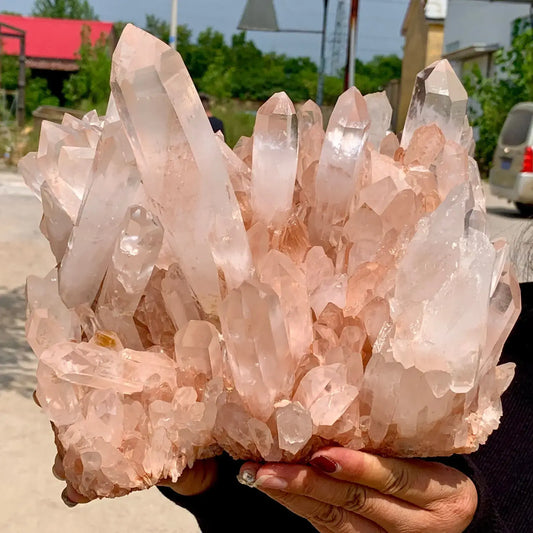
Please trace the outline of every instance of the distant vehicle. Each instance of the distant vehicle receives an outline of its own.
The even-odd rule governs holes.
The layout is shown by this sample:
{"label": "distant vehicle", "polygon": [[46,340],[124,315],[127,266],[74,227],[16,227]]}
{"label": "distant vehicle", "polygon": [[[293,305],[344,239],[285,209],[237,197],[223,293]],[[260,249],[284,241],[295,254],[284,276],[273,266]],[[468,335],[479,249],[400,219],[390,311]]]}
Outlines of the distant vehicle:
{"label": "distant vehicle", "polygon": [[493,165],[489,173],[489,180],[491,192],[496,195],[514,202],[519,211],[526,216],[533,216],[533,102],[524,102],[516,105],[511,109],[506,119],[499,137],[493,160]]}

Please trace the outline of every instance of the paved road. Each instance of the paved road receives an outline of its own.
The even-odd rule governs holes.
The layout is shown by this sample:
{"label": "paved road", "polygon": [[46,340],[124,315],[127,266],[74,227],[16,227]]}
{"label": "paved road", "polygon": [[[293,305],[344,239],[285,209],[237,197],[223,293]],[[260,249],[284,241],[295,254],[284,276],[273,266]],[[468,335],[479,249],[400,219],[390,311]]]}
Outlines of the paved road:
{"label": "paved road", "polygon": [[[50,469],[55,452],[48,423],[30,399],[34,386],[35,359],[24,341],[24,282],[27,274],[45,275],[54,264],[47,244],[38,229],[41,212],[39,201],[27,190],[18,174],[2,171],[0,175],[0,467],[4,487],[0,494],[0,530],[4,533],[55,533],[60,530],[70,533],[84,533],[105,531],[111,533],[187,533],[199,531],[189,514],[168,502],[153,489],[115,500],[109,500],[69,509],[62,504],[59,496],[63,486],[52,477]],[[487,200],[490,230],[493,237],[506,237],[515,253],[521,249],[518,240],[523,228],[528,224],[511,205],[488,195]]]}
{"label": "paved road", "polygon": [[41,213],[40,203],[29,191],[17,174],[0,171],[0,467],[2,486],[0,493],[0,532],[5,533],[57,533],[61,531],[69,533],[197,533],[199,529],[192,515],[162,497],[155,488],[114,500],[105,500],[69,509],[61,502],[60,495],[64,485],[52,476],[51,467],[55,452],[49,423],[32,401],[31,395],[35,387],[36,360],[24,341],[24,284],[27,274],[45,275],[53,265],[52,256],[47,243],[38,230]]}

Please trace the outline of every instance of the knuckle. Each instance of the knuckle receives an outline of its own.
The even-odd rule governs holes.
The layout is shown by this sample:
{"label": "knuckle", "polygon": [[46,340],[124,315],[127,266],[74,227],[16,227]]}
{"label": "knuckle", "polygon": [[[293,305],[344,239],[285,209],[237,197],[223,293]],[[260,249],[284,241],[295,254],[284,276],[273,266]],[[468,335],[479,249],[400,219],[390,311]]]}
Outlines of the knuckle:
{"label": "knuckle", "polygon": [[316,522],[325,526],[335,531],[339,529],[343,525],[344,519],[344,514],[341,508],[335,506],[329,505],[321,505],[317,507],[317,508],[312,519]]}
{"label": "knuckle", "polygon": [[316,480],[314,481],[312,475],[308,471],[304,471],[301,475],[299,481],[301,494],[305,496],[312,496],[316,488]]}
{"label": "knuckle", "polygon": [[477,507],[477,492],[472,482],[469,482],[465,488],[459,492],[455,497],[442,501],[439,513],[436,513],[436,517],[443,527],[443,533],[457,533],[463,531],[471,522]]}
{"label": "knuckle", "polygon": [[346,491],[342,507],[348,511],[357,514],[359,514],[365,511],[367,507],[368,497],[367,490],[364,486],[356,484],[349,484]]}
{"label": "knuckle", "polygon": [[385,481],[384,485],[383,490],[381,490],[384,494],[393,495],[406,491],[411,485],[411,481],[408,468],[400,468],[391,471]]}

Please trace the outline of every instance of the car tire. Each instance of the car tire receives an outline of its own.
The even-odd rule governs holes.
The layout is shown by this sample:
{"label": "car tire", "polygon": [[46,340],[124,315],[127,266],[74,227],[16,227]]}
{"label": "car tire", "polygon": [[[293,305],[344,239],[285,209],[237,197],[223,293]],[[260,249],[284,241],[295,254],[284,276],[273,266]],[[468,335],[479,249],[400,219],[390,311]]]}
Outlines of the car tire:
{"label": "car tire", "polygon": [[519,202],[515,202],[515,204],[518,210],[522,216],[529,218],[533,217],[533,204],[527,204]]}

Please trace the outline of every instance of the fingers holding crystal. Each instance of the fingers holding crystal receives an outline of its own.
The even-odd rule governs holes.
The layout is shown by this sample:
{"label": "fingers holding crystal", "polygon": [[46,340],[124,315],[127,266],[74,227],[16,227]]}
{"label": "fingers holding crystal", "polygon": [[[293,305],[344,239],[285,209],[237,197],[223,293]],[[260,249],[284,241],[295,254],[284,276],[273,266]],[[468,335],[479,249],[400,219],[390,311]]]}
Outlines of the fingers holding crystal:
{"label": "fingers holding crystal", "polygon": [[[267,464],[258,470],[254,487],[269,494],[274,490],[276,499],[313,523],[319,523],[336,531],[343,524],[360,523],[362,518],[374,525],[370,531],[397,531],[403,524],[411,522],[411,513],[422,511],[416,506],[384,494],[364,485],[338,480],[318,472],[316,469],[301,465]],[[282,497],[278,492],[284,493]],[[353,515],[360,518],[356,520]]]}
{"label": "fingers holding crystal", "polygon": [[425,506],[454,493],[458,483],[465,483],[467,478],[456,470],[439,463],[415,459],[401,459],[385,457],[339,447],[330,447],[319,451],[311,459],[310,464],[322,472],[340,480],[363,485],[421,507]]}
{"label": "fingers holding crystal", "polygon": [[[271,463],[261,466],[248,463],[242,466],[240,476],[247,484],[264,492],[297,514],[307,519],[320,531],[385,531],[389,533],[440,531],[451,533],[463,532],[473,518],[477,505],[477,494],[473,483],[460,472],[441,464],[428,462],[425,469],[424,461],[391,459],[381,463],[381,457],[358,453],[348,450],[349,454],[329,454],[327,449],[315,455],[311,462],[314,466]],[[422,486],[426,486],[426,493],[422,494]],[[439,484],[445,487],[441,490],[437,489]]]}

